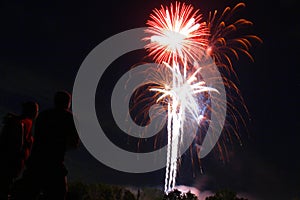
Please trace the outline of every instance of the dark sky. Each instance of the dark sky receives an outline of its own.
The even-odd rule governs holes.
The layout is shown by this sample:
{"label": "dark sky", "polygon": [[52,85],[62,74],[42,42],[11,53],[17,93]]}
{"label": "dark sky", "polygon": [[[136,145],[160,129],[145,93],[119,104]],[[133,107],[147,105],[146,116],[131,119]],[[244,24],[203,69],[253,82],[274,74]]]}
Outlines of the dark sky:
{"label": "dark sky", "polygon": [[[201,190],[213,190],[227,187],[239,192],[248,194],[257,199],[291,199],[296,196],[300,197],[300,187],[299,134],[300,126],[298,114],[300,75],[298,71],[299,24],[296,20],[298,11],[295,0],[285,0],[268,2],[254,0],[245,2],[247,6],[237,16],[251,20],[255,25],[249,30],[262,38],[263,44],[255,43],[251,51],[255,60],[254,64],[243,56],[239,62],[234,62],[235,69],[239,78],[236,82],[249,110],[250,116],[246,118],[247,123],[246,128],[241,128],[240,133],[243,137],[243,148],[233,144],[233,150],[230,161],[224,164],[210,154],[202,163],[205,174],[190,181]],[[76,74],[83,60],[92,49],[105,39],[117,33],[133,28],[144,26],[152,9],[162,4],[171,1],[156,0],[106,1],[84,1],[80,2],[68,1],[31,1],[9,0],[0,2],[0,116],[9,111],[19,112],[19,103],[25,100],[32,99],[38,101],[42,111],[51,105],[52,95],[56,90],[63,89],[71,91]],[[81,147],[80,151],[73,152],[66,158],[70,171],[70,175],[78,179],[120,184],[139,185],[160,185],[164,178],[164,171],[162,170],[148,174],[134,175],[117,172],[106,167],[96,161]],[[235,5],[239,1],[231,0],[222,1],[202,0],[186,0],[206,13],[210,10],[219,9]],[[106,73],[108,78],[121,76],[113,70]],[[137,62],[141,61],[142,59],[132,60],[128,59],[128,67]],[[113,86],[109,86],[103,90],[108,91]]]}

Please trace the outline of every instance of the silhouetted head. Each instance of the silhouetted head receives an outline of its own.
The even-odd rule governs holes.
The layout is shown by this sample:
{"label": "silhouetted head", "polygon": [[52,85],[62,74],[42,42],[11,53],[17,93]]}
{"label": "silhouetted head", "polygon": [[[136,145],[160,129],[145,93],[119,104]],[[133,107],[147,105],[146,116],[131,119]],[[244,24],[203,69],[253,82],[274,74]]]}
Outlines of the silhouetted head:
{"label": "silhouetted head", "polygon": [[55,107],[61,109],[68,109],[70,108],[71,100],[71,96],[68,92],[64,91],[59,91],[57,92],[56,93],[54,99]]}
{"label": "silhouetted head", "polygon": [[29,101],[22,104],[22,114],[24,117],[28,117],[29,118],[34,119],[36,118],[38,114],[39,108],[38,104],[35,102]]}

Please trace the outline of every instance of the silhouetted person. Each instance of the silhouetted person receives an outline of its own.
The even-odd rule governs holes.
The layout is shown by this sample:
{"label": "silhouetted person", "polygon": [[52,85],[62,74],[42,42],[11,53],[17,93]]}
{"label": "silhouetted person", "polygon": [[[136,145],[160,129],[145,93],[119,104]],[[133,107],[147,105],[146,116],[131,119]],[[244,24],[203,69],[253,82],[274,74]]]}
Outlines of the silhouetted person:
{"label": "silhouetted person", "polygon": [[0,199],[7,199],[10,188],[14,180],[19,177],[24,167],[25,162],[29,156],[31,148],[33,141],[32,132],[32,128],[33,120],[37,117],[38,111],[38,104],[34,102],[27,102],[22,105],[22,113],[20,116],[9,113],[6,115],[3,122],[4,124],[1,135],[0,144],[0,158],[1,162],[0,169]]}
{"label": "silhouetted person", "polygon": [[140,189],[138,189],[137,196],[137,200],[140,200]]}
{"label": "silhouetted person", "polygon": [[35,199],[41,193],[43,193],[43,199],[56,200],[64,200],[67,190],[67,179],[66,181],[67,170],[64,164],[64,160],[65,154],[68,149],[77,147],[79,140],[73,119],[73,115],[69,110],[71,101],[71,97],[69,93],[62,91],[56,93],[54,98],[55,108],[41,112],[36,121],[34,140],[35,140],[32,150],[32,152],[27,164],[27,168],[23,174],[23,178],[17,186],[16,199],[24,199],[28,200]]}

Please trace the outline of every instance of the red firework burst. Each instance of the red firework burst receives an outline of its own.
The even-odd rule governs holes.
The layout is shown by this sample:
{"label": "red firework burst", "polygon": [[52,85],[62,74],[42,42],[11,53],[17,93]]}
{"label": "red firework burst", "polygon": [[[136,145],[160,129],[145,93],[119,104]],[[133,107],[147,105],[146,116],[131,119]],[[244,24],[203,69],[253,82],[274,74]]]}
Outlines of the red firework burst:
{"label": "red firework burst", "polygon": [[202,16],[199,12],[199,10],[195,10],[191,5],[185,5],[184,3],[176,2],[175,5],[171,4],[169,8],[161,6],[161,9],[155,9],[151,15],[147,23],[149,26],[146,32],[151,35],[144,40],[150,40],[149,44],[145,46],[150,56],[153,56],[155,61],[158,63],[166,62],[171,64],[171,61],[179,62],[182,61],[193,62],[198,60],[206,50],[208,43],[209,32],[205,22],[201,22]]}

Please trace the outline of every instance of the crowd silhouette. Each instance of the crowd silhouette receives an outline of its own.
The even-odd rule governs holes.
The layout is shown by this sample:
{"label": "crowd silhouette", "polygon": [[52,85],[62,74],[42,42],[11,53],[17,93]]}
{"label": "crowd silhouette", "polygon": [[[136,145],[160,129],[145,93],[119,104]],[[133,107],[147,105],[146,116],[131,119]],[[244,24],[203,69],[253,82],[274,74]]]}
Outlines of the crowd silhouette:
{"label": "crowd silhouette", "polygon": [[3,118],[3,126],[0,137],[0,157],[2,161],[0,167],[0,200],[5,200],[9,199],[14,200],[33,200],[37,199],[54,200],[65,200],[67,192],[67,170],[64,164],[64,159],[66,151],[77,148],[79,143],[79,138],[75,126],[72,112],[70,111],[71,99],[71,95],[65,91],[57,91],[54,96],[54,108],[46,110],[38,114],[39,110],[38,102],[27,102],[22,105],[22,115],[17,115],[9,113]]}

